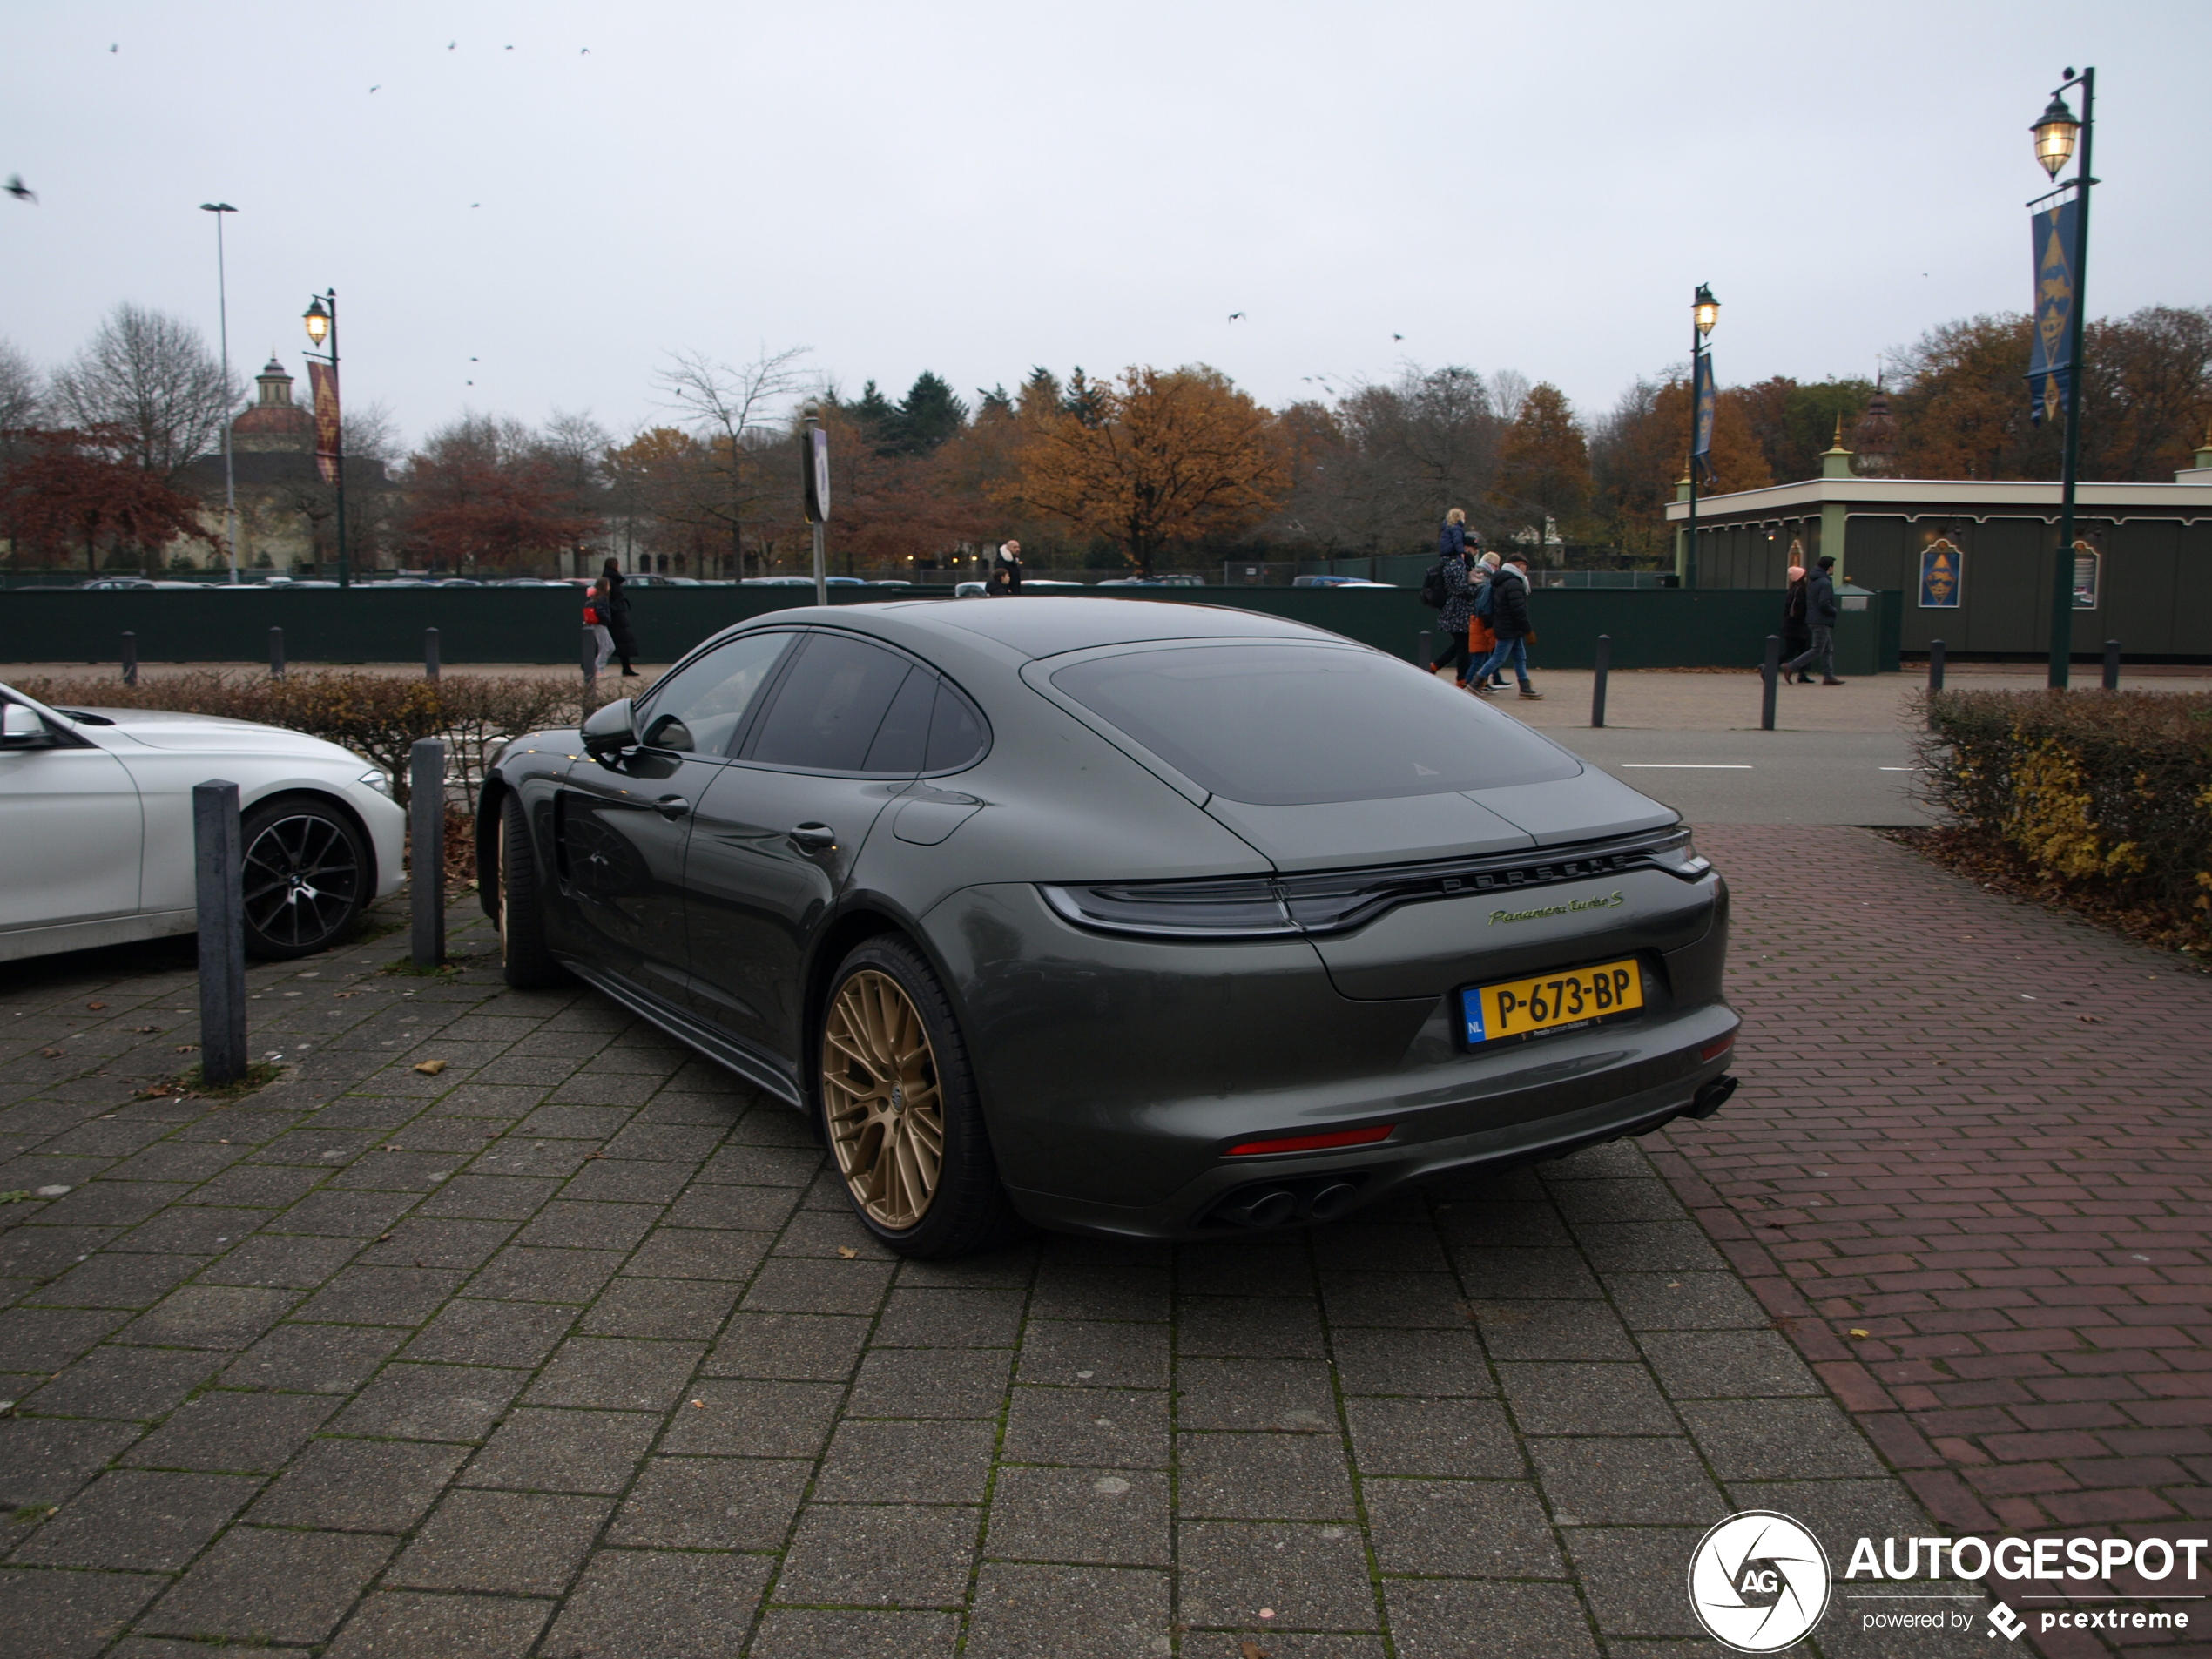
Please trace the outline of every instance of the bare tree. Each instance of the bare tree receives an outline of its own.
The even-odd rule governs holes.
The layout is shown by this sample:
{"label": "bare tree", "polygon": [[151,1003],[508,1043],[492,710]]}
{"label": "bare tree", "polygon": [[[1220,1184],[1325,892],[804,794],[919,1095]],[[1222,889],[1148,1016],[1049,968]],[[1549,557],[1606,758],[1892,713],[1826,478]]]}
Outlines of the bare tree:
{"label": "bare tree", "polygon": [[[358,570],[376,568],[379,550],[396,545],[395,522],[401,498],[388,473],[404,450],[395,418],[388,404],[373,401],[347,408],[341,416],[341,444],[347,496],[347,552]],[[334,543],[335,489],[322,479],[317,468],[282,485],[277,500],[306,518],[318,566],[324,556],[327,543]]]}
{"label": "bare tree", "polygon": [[[612,443],[611,435],[591,417],[589,412],[570,413],[556,409],[531,448],[537,455],[550,463],[577,516],[602,523],[608,499],[608,454]],[[587,549],[581,540],[571,549],[575,576],[586,575]]]}
{"label": "bare tree", "polygon": [[0,442],[4,442],[6,434],[37,427],[43,418],[45,401],[44,380],[29,356],[10,341],[0,337]]}
{"label": "bare tree", "polygon": [[809,348],[790,347],[732,368],[698,353],[671,353],[671,365],[656,375],[658,388],[667,395],[661,405],[678,414],[691,431],[705,442],[703,479],[711,484],[691,508],[727,538],[733,574],[745,573],[744,527],[775,490],[765,454],[784,401],[802,389],[806,382],[798,365]]}
{"label": "bare tree", "polygon": [[167,480],[219,442],[225,421],[243,399],[242,385],[226,374],[196,329],[175,318],[125,303],[118,305],[78,354],[53,377],[53,396],[60,412],[71,424],[81,428],[115,427],[128,432],[139,466]]}
{"label": "bare tree", "polygon": [[1487,381],[1491,404],[1500,421],[1509,424],[1520,418],[1523,406],[1532,388],[1532,384],[1526,376],[1513,368],[1493,371]]}

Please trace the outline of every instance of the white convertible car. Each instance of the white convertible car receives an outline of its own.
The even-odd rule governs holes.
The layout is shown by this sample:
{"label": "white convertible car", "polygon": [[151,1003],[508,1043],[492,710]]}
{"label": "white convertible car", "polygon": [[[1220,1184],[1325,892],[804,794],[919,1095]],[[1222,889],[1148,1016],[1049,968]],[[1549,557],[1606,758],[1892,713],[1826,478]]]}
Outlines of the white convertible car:
{"label": "white convertible car", "polygon": [[401,884],[405,818],[383,773],[344,748],[297,732],[219,718],[129,709],[51,709],[0,685],[0,961],[191,932],[196,925],[192,788],[213,778],[237,783],[241,795],[246,948],[265,959],[304,956],[341,939],[364,905]]}

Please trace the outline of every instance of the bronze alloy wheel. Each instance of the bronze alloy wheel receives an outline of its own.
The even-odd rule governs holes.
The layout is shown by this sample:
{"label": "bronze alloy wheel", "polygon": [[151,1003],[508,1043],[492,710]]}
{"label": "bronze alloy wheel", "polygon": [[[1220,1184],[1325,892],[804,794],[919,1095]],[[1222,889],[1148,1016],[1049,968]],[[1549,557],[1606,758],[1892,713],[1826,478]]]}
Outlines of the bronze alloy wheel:
{"label": "bronze alloy wheel", "polygon": [[846,978],[827,1013],[822,1042],[822,1085],[830,1143],[854,1200],[875,1224],[893,1231],[912,1229],[926,1217],[939,1186],[945,1143],[944,1108],[936,1058],[919,1012],[900,983],[879,969],[862,968]]}

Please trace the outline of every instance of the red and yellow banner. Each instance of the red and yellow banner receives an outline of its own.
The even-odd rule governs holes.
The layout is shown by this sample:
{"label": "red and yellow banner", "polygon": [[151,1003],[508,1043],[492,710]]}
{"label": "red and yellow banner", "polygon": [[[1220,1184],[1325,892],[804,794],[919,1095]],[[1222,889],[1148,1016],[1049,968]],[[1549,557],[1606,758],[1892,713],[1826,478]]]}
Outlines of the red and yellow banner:
{"label": "red and yellow banner", "polygon": [[311,386],[316,438],[316,460],[320,475],[325,482],[337,482],[341,450],[341,424],[337,374],[334,366],[312,361],[307,366]]}

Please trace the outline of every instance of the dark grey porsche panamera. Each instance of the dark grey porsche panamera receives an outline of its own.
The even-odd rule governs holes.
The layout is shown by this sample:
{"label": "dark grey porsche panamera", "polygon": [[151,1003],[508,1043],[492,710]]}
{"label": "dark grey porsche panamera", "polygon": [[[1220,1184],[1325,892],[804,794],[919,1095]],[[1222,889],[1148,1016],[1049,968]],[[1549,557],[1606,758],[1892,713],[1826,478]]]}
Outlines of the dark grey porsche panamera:
{"label": "dark grey porsche panamera", "polygon": [[482,792],[477,856],[510,984],[543,985],[573,974],[817,1121],[864,1224],[896,1251],[941,1256],[982,1247],[1019,1224],[1157,1239],[1327,1220],[1440,1174],[1554,1155],[1717,1108],[1738,1021],[1723,1000],[1727,890],[1673,813],[1481,702],[1340,636],[1242,610],[1132,601],[1043,597],[979,603],[924,601],[779,611],[717,635],[638,698],[505,748]]}

